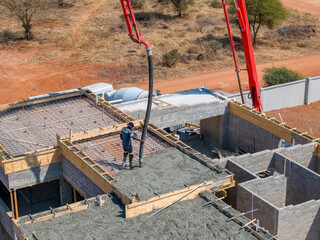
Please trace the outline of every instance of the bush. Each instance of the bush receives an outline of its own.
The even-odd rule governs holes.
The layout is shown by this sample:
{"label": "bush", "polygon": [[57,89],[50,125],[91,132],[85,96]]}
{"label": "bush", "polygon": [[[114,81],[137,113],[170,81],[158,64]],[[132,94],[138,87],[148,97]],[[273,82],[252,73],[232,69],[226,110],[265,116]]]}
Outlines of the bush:
{"label": "bush", "polygon": [[274,67],[270,68],[266,68],[264,71],[265,75],[264,73],[263,80],[266,82],[270,85],[274,85],[286,83],[294,81],[303,79],[303,76],[299,73],[286,68],[287,67],[281,67],[279,68]]}
{"label": "bush", "polygon": [[172,50],[164,54],[163,55],[163,64],[162,62],[163,66],[171,67],[170,68],[175,66],[181,59],[181,56],[177,49],[173,49],[175,50]]}
{"label": "bush", "polygon": [[211,6],[214,8],[221,8],[222,7],[222,3],[221,0],[212,0]]}
{"label": "bush", "polygon": [[223,44],[220,42],[216,40],[211,40],[207,42],[207,47],[212,50],[215,51],[223,48]]}
{"label": "bush", "polygon": [[137,9],[141,9],[144,5],[146,1],[147,0],[132,0],[131,3],[132,3],[132,7]]}

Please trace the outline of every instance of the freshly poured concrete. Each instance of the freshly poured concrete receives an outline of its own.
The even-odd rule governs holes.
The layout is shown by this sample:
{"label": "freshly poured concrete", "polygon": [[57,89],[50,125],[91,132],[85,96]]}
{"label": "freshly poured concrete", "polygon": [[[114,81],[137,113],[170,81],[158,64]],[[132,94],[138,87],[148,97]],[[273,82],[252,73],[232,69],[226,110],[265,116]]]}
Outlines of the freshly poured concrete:
{"label": "freshly poured concrete", "polygon": [[227,175],[229,174],[223,172],[219,174],[200,163],[186,154],[175,148],[171,147],[162,151],[145,158],[143,168],[135,168],[132,170],[123,171],[115,175],[115,176],[118,181],[113,184],[120,192],[130,197],[138,193],[139,198],[137,199],[140,201],[152,198],[160,194],[168,193],[173,191],[186,188],[188,186],[199,184],[205,181],[213,180]]}
{"label": "freshly poured concrete", "polygon": [[116,198],[112,200],[108,200],[104,206],[100,207],[96,206],[83,211],[69,214],[43,222],[35,223],[28,225],[22,225],[21,228],[26,235],[31,238],[33,230],[38,240],[73,240],[84,239],[88,240],[127,239],[235,239],[239,240],[256,239],[253,235],[243,229],[240,230],[240,226],[233,221],[227,222],[228,218],[211,205],[204,207],[207,203],[204,199],[200,198],[187,201],[179,202],[158,214],[148,218],[147,214],[135,218],[125,219],[123,208]]}

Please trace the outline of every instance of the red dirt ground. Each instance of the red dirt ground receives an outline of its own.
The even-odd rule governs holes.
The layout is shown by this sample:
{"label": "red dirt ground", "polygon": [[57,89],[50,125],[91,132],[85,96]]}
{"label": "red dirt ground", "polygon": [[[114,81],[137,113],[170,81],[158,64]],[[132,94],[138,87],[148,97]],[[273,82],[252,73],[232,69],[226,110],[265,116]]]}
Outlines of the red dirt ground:
{"label": "red dirt ground", "polygon": [[[227,69],[229,70],[217,71],[211,72],[185,78],[179,79],[171,79],[163,81],[156,82],[154,87],[161,90],[161,93],[167,93],[184,90],[201,86],[206,85],[209,89],[219,90],[227,92],[240,92],[237,84],[236,75],[234,69]],[[263,85],[262,77],[264,68],[273,66],[278,67],[285,66],[291,69],[299,72],[306,76],[319,76],[320,74],[319,61],[320,63],[320,54],[316,54],[312,55],[309,55],[296,58],[292,58],[287,60],[275,61],[267,63],[257,64],[258,73],[261,85]],[[241,73],[242,84],[244,88],[248,88],[246,71]],[[140,88],[147,89],[149,85],[144,84],[139,86]]]}
{"label": "red dirt ground", "polygon": [[280,113],[281,116],[284,122],[285,122],[289,125],[295,127],[303,132],[307,132],[311,135],[312,135],[316,138],[320,138],[320,101],[307,105],[305,105],[294,107],[271,111],[267,113],[268,116],[275,117],[280,121],[280,117],[278,113]]}
{"label": "red dirt ground", "polygon": [[[114,63],[106,65],[89,63],[70,62],[63,64],[58,64],[73,47],[77,39],[79,30],[90,14],[98,8],[99,4],[91,0],[87,0],[93,4],[80,20],[73,35],[74,39],[70,46],[57,59],[46,62],[40,65],[34,65],[26,63],[26,59],[32,52],[34,47],[30,44],[25,42],[17,43],[0,51],[0,104],[18,101],[29,96],[59,91],[72,88],[85,86],[97,82],[106,81],[106,77],[102,75],[104,71],[108,73],[107,80],[112,83],[117,87],[121,80],[130,78],[130,73],[122,71],[118,63]],[[235,73],[233,69],[224,70],[206,73],[182,79],[174,79],[156,82],[155,89],[161,89],[163,93],[182,90],[197,87],[206,84],[207,87],[218,90],[232,92],[238,92],[238,88]],[[320,69],[318,65],[320,61],[320,54],[316,54],[307,56],[269,63],[258,64],[260,79],[262,69],[269,66],[285,66],[298,71],[304,75],[313,76],[320,75]],[[299,0],[293,1],[288,1],[295,8],[299,6],[303,11],[310,11],[309,4],[299,5]],[[308,0],[313,6],[310,10],[316,10],[320,3],[314,0]],[[241,73],[244,86],[246,82],[246,72]],[[134,83],[127,83],[128,87]],[[146,88],[146,85],[141,85],[142,88]],[[46,23],[50,25],[55,23]],[[286,0],[282,0],[286,4]]]}
{"label": "red dirt ground", "polygon": [[320,4],[319,0],[281,0],[284,6],[300,11],[313,14],[319,16],[320,16]]}

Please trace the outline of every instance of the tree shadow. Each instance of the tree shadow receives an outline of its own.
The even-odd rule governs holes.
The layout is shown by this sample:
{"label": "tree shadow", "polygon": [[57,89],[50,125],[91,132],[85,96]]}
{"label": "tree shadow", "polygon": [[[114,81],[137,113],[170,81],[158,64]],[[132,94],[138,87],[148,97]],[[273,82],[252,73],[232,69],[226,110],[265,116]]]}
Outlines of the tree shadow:
{"label": "tree shadow", "polygon": [[[205,45],[209,43],[211,41],[216,41],[220,43],[221,43],[223,48],[230,48],[230,42],[229,37],[217,37],[211,34],[209,34],[207,35],[196,39],[196,42],[198,42],[203,45]],[[242,43],[242,39],[236,36],[233,36],[233,41],[236,43]],[[243,50],[243,47],[240,45],[236,45],[235,48],[237,50]]]}
{"label": "tree shadow", "polygon": [[[154,12],[138,12],[134,14],[136,15],[135,16],[136,20],[141,22],[155,20],[153,19],[159,20],[163,20],[167,21],[177,19],[175,18],[179,18],[177,16],[173,16],[165,14]],[[121,18],[124,19],[124,15],[121,15]]]}
{"label": "tree shadow", "polygon": [[71,8],[75,5],[67,3],[63,3],[60,5],[58,5],[58,8],[67,9],[67,8]]}
{"label": "tree shadow", "polygon": [[2,30],[4,31],[0,32],[0,43],[5,43],[3,44],[9,45],[10,42],[14,42],[22,40],[25,40],[25,38],[18,35],[20,34],[10,31],[6,30]]}

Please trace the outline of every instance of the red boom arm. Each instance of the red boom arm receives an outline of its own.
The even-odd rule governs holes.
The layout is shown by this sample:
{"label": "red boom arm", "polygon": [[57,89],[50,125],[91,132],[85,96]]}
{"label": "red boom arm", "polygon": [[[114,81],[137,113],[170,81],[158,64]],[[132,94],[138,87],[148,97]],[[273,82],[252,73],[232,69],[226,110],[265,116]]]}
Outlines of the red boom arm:
{"label": "red boom arm", "polygon": [[[145,45],[147,47],[145,48],[150,48],[150,46],[148,42],[142,38],[142,34],[138,29],[134,13],[133,12],[131,1],[132,0],[120,0],[124,14],[129,33],[129,36],[134,42]],[[130,16],[132,21],[132,25],[133,25],[135,32],[135,36],[131,25]],[[128,6],[128,8],[130,15],[128,13],[127,8]],[[127,5],[127,7],[125,6]]]}
{"label": "red boom arm", "polygon": [[[240,70],[247,70],[248,74],[250,91],[252,100],[253,107],[258,111],[263,112],[262,108],[260,88],[257,72],[252,42],[250,31],[248,18],[245,4],[245,0],[234,0],[234,4],[230,3],[225,3],[225,0],[222,0],[223,7],[226,19],[230,41],[231,46],[234,58],[235,66],[235,70],[237,74],[239,83],[240,91],[242,92],[239,75]],[[244,50],[246,62],[246,69],[240,69],[238,65],[236,56],[235,51],[235,45],[240,45],[233,42],[230,25],[226,8],[227,5],[235,5],[237,17],[238,17],[242,38],[242,43]]]}

